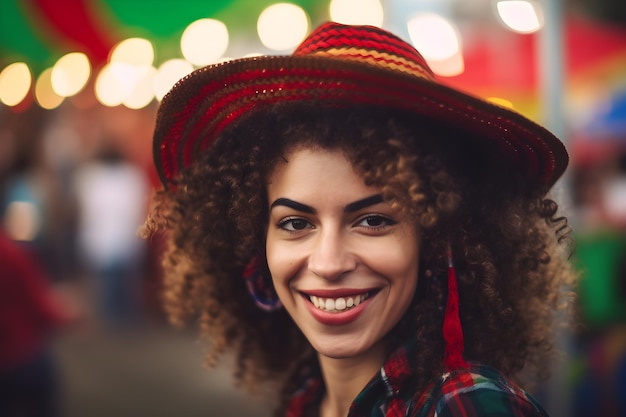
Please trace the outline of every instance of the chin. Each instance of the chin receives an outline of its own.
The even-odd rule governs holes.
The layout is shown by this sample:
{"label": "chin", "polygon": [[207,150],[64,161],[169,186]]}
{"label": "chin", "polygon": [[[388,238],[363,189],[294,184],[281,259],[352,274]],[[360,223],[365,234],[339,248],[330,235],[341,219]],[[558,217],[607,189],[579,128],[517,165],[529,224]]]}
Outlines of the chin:
{"label": "chin", "polygon": [[358,341],[351,335],[340,336],[334,335],[320,340],[309,340],[315,350],[321,355],[335,359],[345,359],[366,356],[371,353],[377,354],[380,344],[372,344],[365,340]]}

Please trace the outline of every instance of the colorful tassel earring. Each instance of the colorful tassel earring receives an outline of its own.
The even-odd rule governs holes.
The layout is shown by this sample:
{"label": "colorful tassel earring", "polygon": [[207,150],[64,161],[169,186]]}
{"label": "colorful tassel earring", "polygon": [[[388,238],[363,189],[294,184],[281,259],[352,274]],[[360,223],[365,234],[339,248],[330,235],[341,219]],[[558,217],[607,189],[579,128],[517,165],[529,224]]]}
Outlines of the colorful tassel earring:
{"label": "colorful tassel earring", "polygon": [[248,264],[244,270],[243,276],[245,280],[248,291],[256,305],[261,309],[265,311],[274,311],[282,308],[282,304],[276,293],[272,283],[265,275],[261,266],[261,262],[260,257],[255,256]]}
{"label": "colorful tassel earring", "polygon": [[443,326],[443,335],[446,343],[444,355],[444,363],[446,368],[450,371],[461,368],[469,368],[468,363],[463,359],[464,342],[463,333],[459,315],[459,297],[457,283],[456,271],[453,262],[451,248],[449,244],[447,256],[448,264],[448,293]]}

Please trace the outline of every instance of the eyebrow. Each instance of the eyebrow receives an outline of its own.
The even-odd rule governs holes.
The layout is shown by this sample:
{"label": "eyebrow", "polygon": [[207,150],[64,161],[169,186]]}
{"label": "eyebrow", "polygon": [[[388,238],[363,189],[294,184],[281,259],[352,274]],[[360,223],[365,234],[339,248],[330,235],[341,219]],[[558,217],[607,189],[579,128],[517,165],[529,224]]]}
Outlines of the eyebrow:
{"label": "eyebrow", "polygon": [[299,211],[306,213],[315,214],[316,210],[312,207],[295,201],[290,199],[284,198],[278,198],[271,204],[270,209],[271,209],[277,206],[285,206],[293,209]]}
{"label": "eyebrow", "polygon": [[375,194],[349,204],[344,208],[344,213],[351,213],[370,206],[381,203],[383,202],[383,198],[381,194]]}
{"label": "eyebrow", "polygon": [[[345,206],[344,211],[346,213],[351,213],[373,205],[378,204],[383,202],[383,198],[381,194],[375,194],[353,202]],[[287,198],[278,198],[271,204],[270,209],[271,209],[277,206],[285,206],[301,212],[313,214],[318,212],[312,207]]]}

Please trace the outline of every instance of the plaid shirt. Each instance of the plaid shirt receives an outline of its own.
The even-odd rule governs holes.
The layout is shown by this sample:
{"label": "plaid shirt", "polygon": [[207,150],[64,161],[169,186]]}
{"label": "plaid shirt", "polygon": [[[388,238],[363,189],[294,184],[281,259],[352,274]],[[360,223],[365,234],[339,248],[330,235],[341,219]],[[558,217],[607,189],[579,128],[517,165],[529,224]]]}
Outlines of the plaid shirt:
{"label": "plaid shirt", "polygon": [[[546,413],[532,397],[493,368],[473,363],[469,370],[461,370],[444,374],[421,392],[414,392],[411,353],[416,351],[415,341],[410,341],[392,354],[377,374],[357,396],[351,406],[348,417],[474,417],[482,416],[499,417],[547,417]],[[319,407],[324,391],[321,375],[310,376],[292,398],[288,408],[287,417],[319,417]]]}

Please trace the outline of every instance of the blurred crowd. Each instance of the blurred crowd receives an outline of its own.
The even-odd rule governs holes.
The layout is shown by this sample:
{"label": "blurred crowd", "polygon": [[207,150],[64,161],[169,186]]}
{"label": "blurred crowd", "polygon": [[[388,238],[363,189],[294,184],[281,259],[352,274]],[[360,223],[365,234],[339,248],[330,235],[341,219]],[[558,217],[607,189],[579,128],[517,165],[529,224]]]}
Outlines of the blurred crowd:
{"label": "blurred crowd", "polygon": [[587,142],[573,147],[574,164],[570,174],[573,204],[572,219],[575,230],[575,248],[573,259],[581,274],[580,283],[577,292],[581,323],[573,333],[573,351],[569,360],[572,406],[572,416],[626,416],[626,136],[621,135],[600,138],[595,142]]}
{"label": "blurred crowd", "polygon": [[158,299],[158,278],[153,275],[155,242],[140,239],[138,229],[144,221],[153,181],[150,171],[150,145],[154,108],[131,112],[78,101],[52,113],[35,106],[16,113],[0,107],[0,416],[43,416],[54,415],[58,376],[51,348],[52,339],[83,326],[93,326],[118,332],[131,331],[147,321],[161,321]]}
{"label": "blurred crowd", "polygon": [[[17,112],[0,107],[0,416],[54,416],[58,385],[56,364],[50,346],[52,340],[84,326],[93,326],[115,332],[131,332],[147,323],[165,324],[159,301],[158,239],[144,240],[137,235],[150,203],[150,195],[158,184],[151,166],[151,139],[156,107],[134,110],[101,107],[88,97],[78,97],[52,112],[33,106]],[[626,136],[571,147],[573,162],[564,184],[565,194],[572,207],[565,205],[576,243],[572,258],[582,274],[576,304],[581,321],[567,331],[566,384],[569,416],[626,416]]]}

